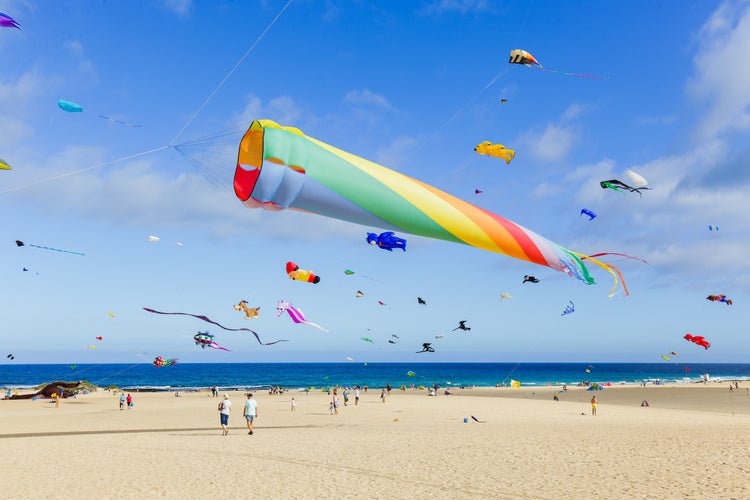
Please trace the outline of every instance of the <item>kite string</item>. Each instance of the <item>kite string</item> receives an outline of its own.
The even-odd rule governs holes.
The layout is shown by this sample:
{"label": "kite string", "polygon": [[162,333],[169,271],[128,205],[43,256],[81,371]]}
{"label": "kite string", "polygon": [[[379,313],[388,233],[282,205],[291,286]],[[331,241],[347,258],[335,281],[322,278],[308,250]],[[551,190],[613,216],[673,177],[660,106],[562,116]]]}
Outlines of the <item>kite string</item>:
{"label": "kite string", "polygon": [[276,16],[244,54],[235,65],[193,114],[172,140],[168,143],[171,147],[177,139],[192,122],[213,97],[239,67],[255,48],[259,44],[262,39],[273,26],[289,6],[293,0],[288,0],[288,1],[279,12]]}
{"label": "kite string", "polygon": [[157,148],[123,157],[113,160],[61,174],[35,182],[15,187],[0,191],[0,194],[4,194],[29,187],[70,176],[86,171],[102,167],[142,156],[163,150],[168,149],[170,146],[161,146]]}

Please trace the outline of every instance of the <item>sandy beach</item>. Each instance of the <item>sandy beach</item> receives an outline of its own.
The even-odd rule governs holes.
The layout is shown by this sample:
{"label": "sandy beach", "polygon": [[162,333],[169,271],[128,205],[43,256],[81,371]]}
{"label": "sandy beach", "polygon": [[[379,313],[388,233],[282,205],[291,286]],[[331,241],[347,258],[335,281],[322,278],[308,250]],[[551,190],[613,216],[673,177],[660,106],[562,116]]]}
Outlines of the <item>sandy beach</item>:
{"label": "sandy beach", "polygon": [[[559,387],[474,388],[430,398],[421,390],[393,391],[382,404],[379,390],[364,391],[357,406],[351,393],[348,406],[341,405],[338,416],[329,413],[330,396],[323,392],[254,393],[259,405],[254,434],[249,436],[242,413],[244,393],[230,393],[233,406],[228,436],[221,435],[216,399],[208,391],[184,393],[133,393],[134,409],[119,410],[119,395],[103,390],[62,401],[58,407],[44,399],[0,401],[3,426],[0,436],[4,498],[203,498],[213,494],[227,499],[248,496],[271,498],[517,498],[540,499],[600,497],[605,498],[750,498],[750,384],[745,382],[732,392],[727,383],[653,386],[618,386],[595,392],[599,402],[597,416],[591,416],[591,392],[575,386],[562,393]],[[290,412],[292,396],[297,402],[296,411]],[[639,406],[646,399],[650,407]]]}

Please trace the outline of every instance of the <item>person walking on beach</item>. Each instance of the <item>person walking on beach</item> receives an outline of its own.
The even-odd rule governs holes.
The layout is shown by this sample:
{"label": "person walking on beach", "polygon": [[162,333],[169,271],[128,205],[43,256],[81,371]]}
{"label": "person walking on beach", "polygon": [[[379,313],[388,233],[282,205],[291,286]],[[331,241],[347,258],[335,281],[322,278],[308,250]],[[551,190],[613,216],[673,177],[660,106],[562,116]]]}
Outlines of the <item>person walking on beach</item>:
{"label": "person walking on beach", "polygon": [[[253,426],[254,418],[257,417],[257,401],[253,399],[252,393],[247,393],[247,399],[245,403],[243,414],[246,420],[247,426],[249,431],[248,434],[253,436]],[[294,405],[294,400],[292,400],[292,404]]]}
{"label": "person walking on beach", "polygon": [[349,396],[348,398],[349,392],[348,387],[345,387],[342,393],[344,398],[344,406],[347,406],[348,404]]}
{"label": "person walking on beach", "polygon": [[598,401],[595,395],[591,397],[592,415],[595,416],[597,415],[597,409]]}
{"label": "person walking on beach", "polygon": [[385,388],[382,388],[381,391],[380,398],[382,403],[385,403],[386,393],[386,392]]}
{"label": "person walking on beach", "polygon": [[335,416],[336,415],[338,415],[339,401],[338,396],[335,394],[334,394],[332,402]]}
{"label": "person walking on beach", "polygon": [[222,435],[225,436],[228,434],[228,421],[231,410],[232,403],[229,399],[228,393],[223,395],[223,400],[219,403],[218,408],[220,415],[220,420],[222,431]]}
{"label": "person walking on beach", "polygon": [[295,412],[296,410],[296,402],[293,396],[291,399],[291,412]]}
{"label": "person walking on beach", "polygon": [[133,405],[133,399],[131,394],[129,393],[126,398],[127,406],[129,410],[132,409]]}
{"label": "person walking on beach", "polygon": [[126,402],[126,397],[124,393],[122,395],[121,393],[119,404],[120,410],[123,410],[125,406]]}
{"label": "person walking on beach", "polygon": [[355,406],[358,405],[360,397],[360,394],[359,389],[357,386],[355,389]]}

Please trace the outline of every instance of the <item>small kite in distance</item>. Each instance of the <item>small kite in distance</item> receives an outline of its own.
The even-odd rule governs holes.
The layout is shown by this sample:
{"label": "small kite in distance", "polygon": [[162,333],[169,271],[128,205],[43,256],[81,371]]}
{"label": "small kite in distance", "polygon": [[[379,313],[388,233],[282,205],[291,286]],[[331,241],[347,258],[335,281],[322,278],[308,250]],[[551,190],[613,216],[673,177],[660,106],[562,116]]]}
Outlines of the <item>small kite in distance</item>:
{"label": "small kite in distance", "polygon": [[363,337],[359,339],[362,340],[362,341],[374,344],[374,342],[371,338],[365,337]]}
{"label": "small kite in distance", "polygon": [[156,242],[160,241],[160,238],[158,236],[150,235],[148,237],[148,241],[151,242]]}
{"label": "small kite in distance", "polygon": [[101,341],[103,340],[103,337],[101,336],[96,336],[95,339]]}
{"label": "small kite in distance", "polygon": [[[66,250],[43,246],[32,244],[28,244],[28,246],[36,248],[50,250],[59,252],[66,253],[74,254],[84,256],[84,253],[80,252]],[[26,245],[23,241],[15,240],[16,245],[19,247],[25,246]]]}
{"label": "small kite in distance", "polygon": [[505,148],[505,146],[501,144],[493,144],[489,141],[483,141],[474,148],[474,151],[483,156],[492,156],[503,159],[506,163],[507,166],[515,156],[515,151],[510,149]]}
{"label": "small kite in distance", "polygon": [[708,227],[710,231],[714,231],[714,230],[718,232],[719,230],[719,226],[717,225],[709,225]]}
{"label": "small kite in distance", "polygon": [[504,98],[502,98],[501,101],[502,104],[506,104],[508,101],[508,99]]}
{"label": "small kite in distance", "polygon": [[112,122],[123,125],[129,127],[135,128],[139,128],[143,126],[142,125],[132,124],[104,115],[98,115],[98,116]]}
{"label": "small kite in distance", "polygon": [[422,345],[422,349],[421,351],[417,351],[416,353],[427,352],[435,352],[434,348],[431,347],[431,343],[423,343]]}
{"label": "small kite in distance", "polygon": [[505,292],[501,292],[499,301],[501,301],[505,299],[512,299],[512,296],[509,294]]}
{"label": "small kite in distance", "polygon": [[475,189],[474,194],[477,195],[483,193],[483,191],[478,189]]}
{"label": "small kite in distance", "polygon": [[444,338],[444,335],[440,334],[434,336],[436,337],[434,338],[439,339]]}
{"label": "small kite in distance", "polygon": [[0,12],[0,27],[16,28],[20,30],[20,26],[16,20],[6,14]]}
{"label": "small kite in distance", "polygon": [[12,168],[5,160],[1,159],[0,160],[0,170],[12,170]]}
{"label": "small kite in distance", "polygon": [[566,307],[561,315],[562,316],[575,312],[574,303],[571,301],[569,301],[569,305],[567,306]]}
{"label": "small kite in distance", "polygon": [[527,282],[538,283],[539,283],[540,280],[534,276],[528,275],[524,275],[524,277],[522,283],[523,284]]}
{"label": "small kite in distance", "polygon": [[611,189],[620,193],[620,189],[624,189],[633,192],[637,192],[642,198],[642,194],[641,190],[651,190],[651,188],[645,186],[637,187],[631,186],[623,182],[616,179],[609,179],[611,180],[601,181],[600,186],[604,189]]}
{"label": "small kite in distance", "polygon": [[6,357],[7,359],[14,360],[15,358],[13,354],[8,354]]}
{"label": "small kite in distance", "polygon": [[528,67],[532,65],[536,66],[541,67],[540,63],[535,59],[535,57],[525,50],[521,49],[514,49],[510,51],[510,57],[508,62],[511,64],[517,64],[524,65]]}
{"label": "small kite in distance", "polygon": [[418,304],[422,305],[426,305],[427,304],[425,300],[420,297],[417,297]]}
{"label": "small kite in distance", "polygon": [[706,297],[707,300],[717,302],[722,302],[727,304],[728,305],[732,305],[733,302],[732,299],[728,299],[725,295],[710,295]]}
{"label": "small kite in distance", "polygon": [[391,252],[395,249],[402,249],[405,253],[407,241],[401,237],[396,237],[394,232],[390,231],[378,234],[367,232],[366,240],[369,244]]}
{"label": "small kite in distance", "polygon": [[58,103],[59,108],[67,112],[82,112],[83,110],[82,106],[78,104],[68,101],[59,98]]}
{"label": "small kite in distance", "polygon": [[586,208],[582,208],[580,212],[580,215],[586,215],[589,217],[589,221],[594,219],[594,218],[598,216],[592,211]]}
{"label": "small kite in distance", "polygon": [[459,320],[459,325],[451,331],[459,330],[458,329],[465,331],[470,331],[471,329],[470,327],[466,326],[466,322],[469,320],[461,320],[460,322]]}
{"label": "small kite in distance", "polygon": [[358,290],[357,289],[356,295],[355,293],[356,298],[360,298],[364,296],[364,293],[362,291]]}
{"label": "small kite in distance", "polygon": [[194,337],[195,344],[198,345],[203,349],[209,347],[213,349],[222,350],[226,351],[231,352],[230,349],[220,346],[214,339],[214,335],[208,332],[209,331],[203,332],[199,331]]}
{"label": "small kite in distance", "polygon": [[160,356],[156,356],[153,362],[153,365],[158,368],[161,367],[166,367],[176,365],[178,360],[176,358],[172,358],[164,359]]}

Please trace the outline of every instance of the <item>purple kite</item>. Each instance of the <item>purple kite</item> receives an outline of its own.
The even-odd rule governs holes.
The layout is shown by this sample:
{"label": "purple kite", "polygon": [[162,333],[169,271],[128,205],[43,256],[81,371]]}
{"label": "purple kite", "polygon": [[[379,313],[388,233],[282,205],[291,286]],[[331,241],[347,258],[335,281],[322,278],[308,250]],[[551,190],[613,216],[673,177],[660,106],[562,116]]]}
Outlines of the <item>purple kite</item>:
{"label": "purple kite", "polygon": [[253,334],[258,342],[262,345],[272,345],[281,342],[285,342],[289,340],[283,339],[266,343],[262,342],[258,334],[254,331],[248,328],[228,328],[218,323],[213,321],[206,316],[180,312],[163,312],[147,308],[143,308],[145,311],[157,314],[168,315],[183,315],[190,316],[215,325],[227,331],[247,331]]}
{"label": "purple kite", "polygon": [[281,316],[285,312],[287,312],[294,323],[300,323],[309,325],[319,329],[325,332],[329,332],[330,331],[317,324],[306,320],[304,314],[298,309],[293,306],[290,302],[282,300],[277,301],[277,318]]}
{"label": "purple kite", "polygon": [[214,339],[214,335],[208,332],[209,331],[203,332],[199,331],[194,337],[195,344],[200,345],[203,350],[207,347],[210,347],[214,349],[227,351],[231,353],[231,350],[224,347],[218,345]]}
{"label": "purple kite", "polygon": [[15,27],[13,28],[21,29],[19,24],[11,17],[5,14],[0,12],[0,27],[9,27],[7,28]]}

